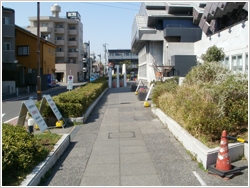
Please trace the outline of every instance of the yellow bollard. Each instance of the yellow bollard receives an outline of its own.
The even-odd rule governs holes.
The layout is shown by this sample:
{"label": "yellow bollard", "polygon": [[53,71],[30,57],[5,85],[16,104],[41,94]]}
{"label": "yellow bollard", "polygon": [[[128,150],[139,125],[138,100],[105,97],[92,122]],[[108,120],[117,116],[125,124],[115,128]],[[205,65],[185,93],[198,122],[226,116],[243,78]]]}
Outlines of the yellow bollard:
{"label": "yellow bollard", "polygon": [[[59,123],[59,121],[56,122],[56,127],[62,127],[63,124],[64,126],[64,121],[62,120],[61,119]],[[60,124],[60,122],[61,122],[61,123]]]}
{"label": "yellow bollard", "polygon": [[145,108],[146,107],[150,106],[149,105],[149,104],[146,100],[144,103]]}
{"label": "yellow bollard", "polygon": [[135,95],[138,95],[138,92],[136,90]]}

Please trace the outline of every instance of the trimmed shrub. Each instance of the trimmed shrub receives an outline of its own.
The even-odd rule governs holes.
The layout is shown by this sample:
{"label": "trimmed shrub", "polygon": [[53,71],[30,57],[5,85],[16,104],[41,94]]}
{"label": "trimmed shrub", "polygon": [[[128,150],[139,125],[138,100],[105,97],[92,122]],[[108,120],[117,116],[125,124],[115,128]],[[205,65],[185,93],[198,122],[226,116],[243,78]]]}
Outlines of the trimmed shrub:
{"label": "trimmed shrub", "polygon": [[[94,81],[87,84],[83,86],[81,86],[71,91],[62,93],[57,96],[52,97],[55,103],[63,117],[79,117],[83,115],[89,107],[101,94],[107,87],[108,89],[108,82],[107,82],[105,77],[100,77]],[[42,115],[44,117],[54,117],[54,113],[47,103],[46,106]],[[41,101],[40,101],[35,104],[39,108]]]}
{"label": "trimmed shrub", "polygon": [[37,139],[32,136],[26,131],[24,127],[19,125],[15,126],[8,124],[2,124],[2,173],[3,185],[10,185],[13,180],[18,181],[22,175],[20,172],[27,172],[33,169],[38,163],[46,158],[49,152],[49,150],[39,144]]}
{"label": "trimmed shrub", "polygon": [[203,142],[210,141],[214,142],[220,140],[222,131],[225,130],[232,136],[236,137],[245,133],[248,131],[248,82],[247,75],[240,73],[234,73],[219,63],[213,62],[206,62],[206,63],[196,66],[187,74],[182,86],[166,85],[163,85],[167,83],[161,83],[157,84],[153,92],[153,102],[168,115],[174,119],[194,136],[198,138],[207,137]]}
{"label": "trimmed shrub", "polygon": [[[178,78],[175,77],[173,78],[168,79],[163,82],[157,81],[156,83],[155,81],[155,86],[153,90],[152,91],[152,100],[154,104],[158,105],[159,101],[158,103],[158,97],[166,92],[168,92],[174,90],[175,90],[178,85]],[[152,84],[152,83],[153,82],[149,83]]]}

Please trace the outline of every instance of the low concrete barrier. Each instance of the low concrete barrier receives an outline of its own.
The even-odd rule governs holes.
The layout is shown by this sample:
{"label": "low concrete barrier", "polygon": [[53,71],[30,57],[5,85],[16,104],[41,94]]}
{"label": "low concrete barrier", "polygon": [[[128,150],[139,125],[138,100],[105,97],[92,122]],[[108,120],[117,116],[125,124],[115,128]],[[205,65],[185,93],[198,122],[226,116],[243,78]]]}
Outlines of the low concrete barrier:
{"label": "low concrete barrier", "polygon": [[[176,122],[159,109],[152,106],[151,110],[159,119],[169,130],[183,145],[186,149],[190,151],[193,155],[197,157],[197,161],[201,162],[203,165],[205,169],[207,169],[209,165],[216,164],[219,147],[213,148],[211,149],[206,146],[197,139],[195,138],[190,134]],[[229,149],[229,153],[231,161],[232,162],[237,160],[244,154],[248,161],[248,144],[239,142],[237,143],[230,144],[228,145]]]}
{"label": "low concrete barrier", "polygon": [[20,186],[37,186],[40,182],[41,179],[50,168],[54,165],[61,155],[65,150],[68,146],[70,142],[70,138],[69,134],[64,134],[54,147],[53,151],[49,153],[49,154],[46,159],[33,169],[32,173],[28,175],[24,181],[22,182]]}

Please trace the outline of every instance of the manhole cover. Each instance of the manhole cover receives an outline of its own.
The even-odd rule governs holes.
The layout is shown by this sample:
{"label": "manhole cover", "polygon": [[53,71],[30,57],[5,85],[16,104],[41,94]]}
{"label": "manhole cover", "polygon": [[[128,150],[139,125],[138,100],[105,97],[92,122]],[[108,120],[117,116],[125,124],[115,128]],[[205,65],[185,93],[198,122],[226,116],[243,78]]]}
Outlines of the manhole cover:
{"label": "manhole cover", "polygon": [[125,138],[135,138],[135,134],[134,131],[128,131],[126,132],[112,132],[108,134],[108,139],[112,139]]}

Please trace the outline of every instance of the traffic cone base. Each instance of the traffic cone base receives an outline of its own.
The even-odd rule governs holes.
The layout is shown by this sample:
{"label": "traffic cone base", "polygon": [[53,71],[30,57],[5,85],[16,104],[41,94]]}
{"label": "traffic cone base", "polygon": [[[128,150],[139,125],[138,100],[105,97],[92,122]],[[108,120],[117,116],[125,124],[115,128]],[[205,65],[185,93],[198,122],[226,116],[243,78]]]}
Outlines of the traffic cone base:
{"label": "traffic cone base", "polygon": [[236,174],[240,173],[241,169],[232,165],[231,165],[229,153],[228,146],[228,142],[226,137],[227,135],[226,131],[224,130],[222,133],[222,135],[219,149],[218,154],[217,160],[215,165],[210,165],[208,168],[208,174],[221,177],[225,179],[229,179],[233,177]]}
{"label": "traffic cone base", "polygon": [[223,170],[219,170],[214,166],[216,165],[210,165],[208,168],[209,172],[208,170],[208,174],[218,177],[225,179],[227,179],[227,180],[234,177],[234,175],[239,174],[242,169],[233,165],[231,165],[231,168],[233,169],[225,171]]}

